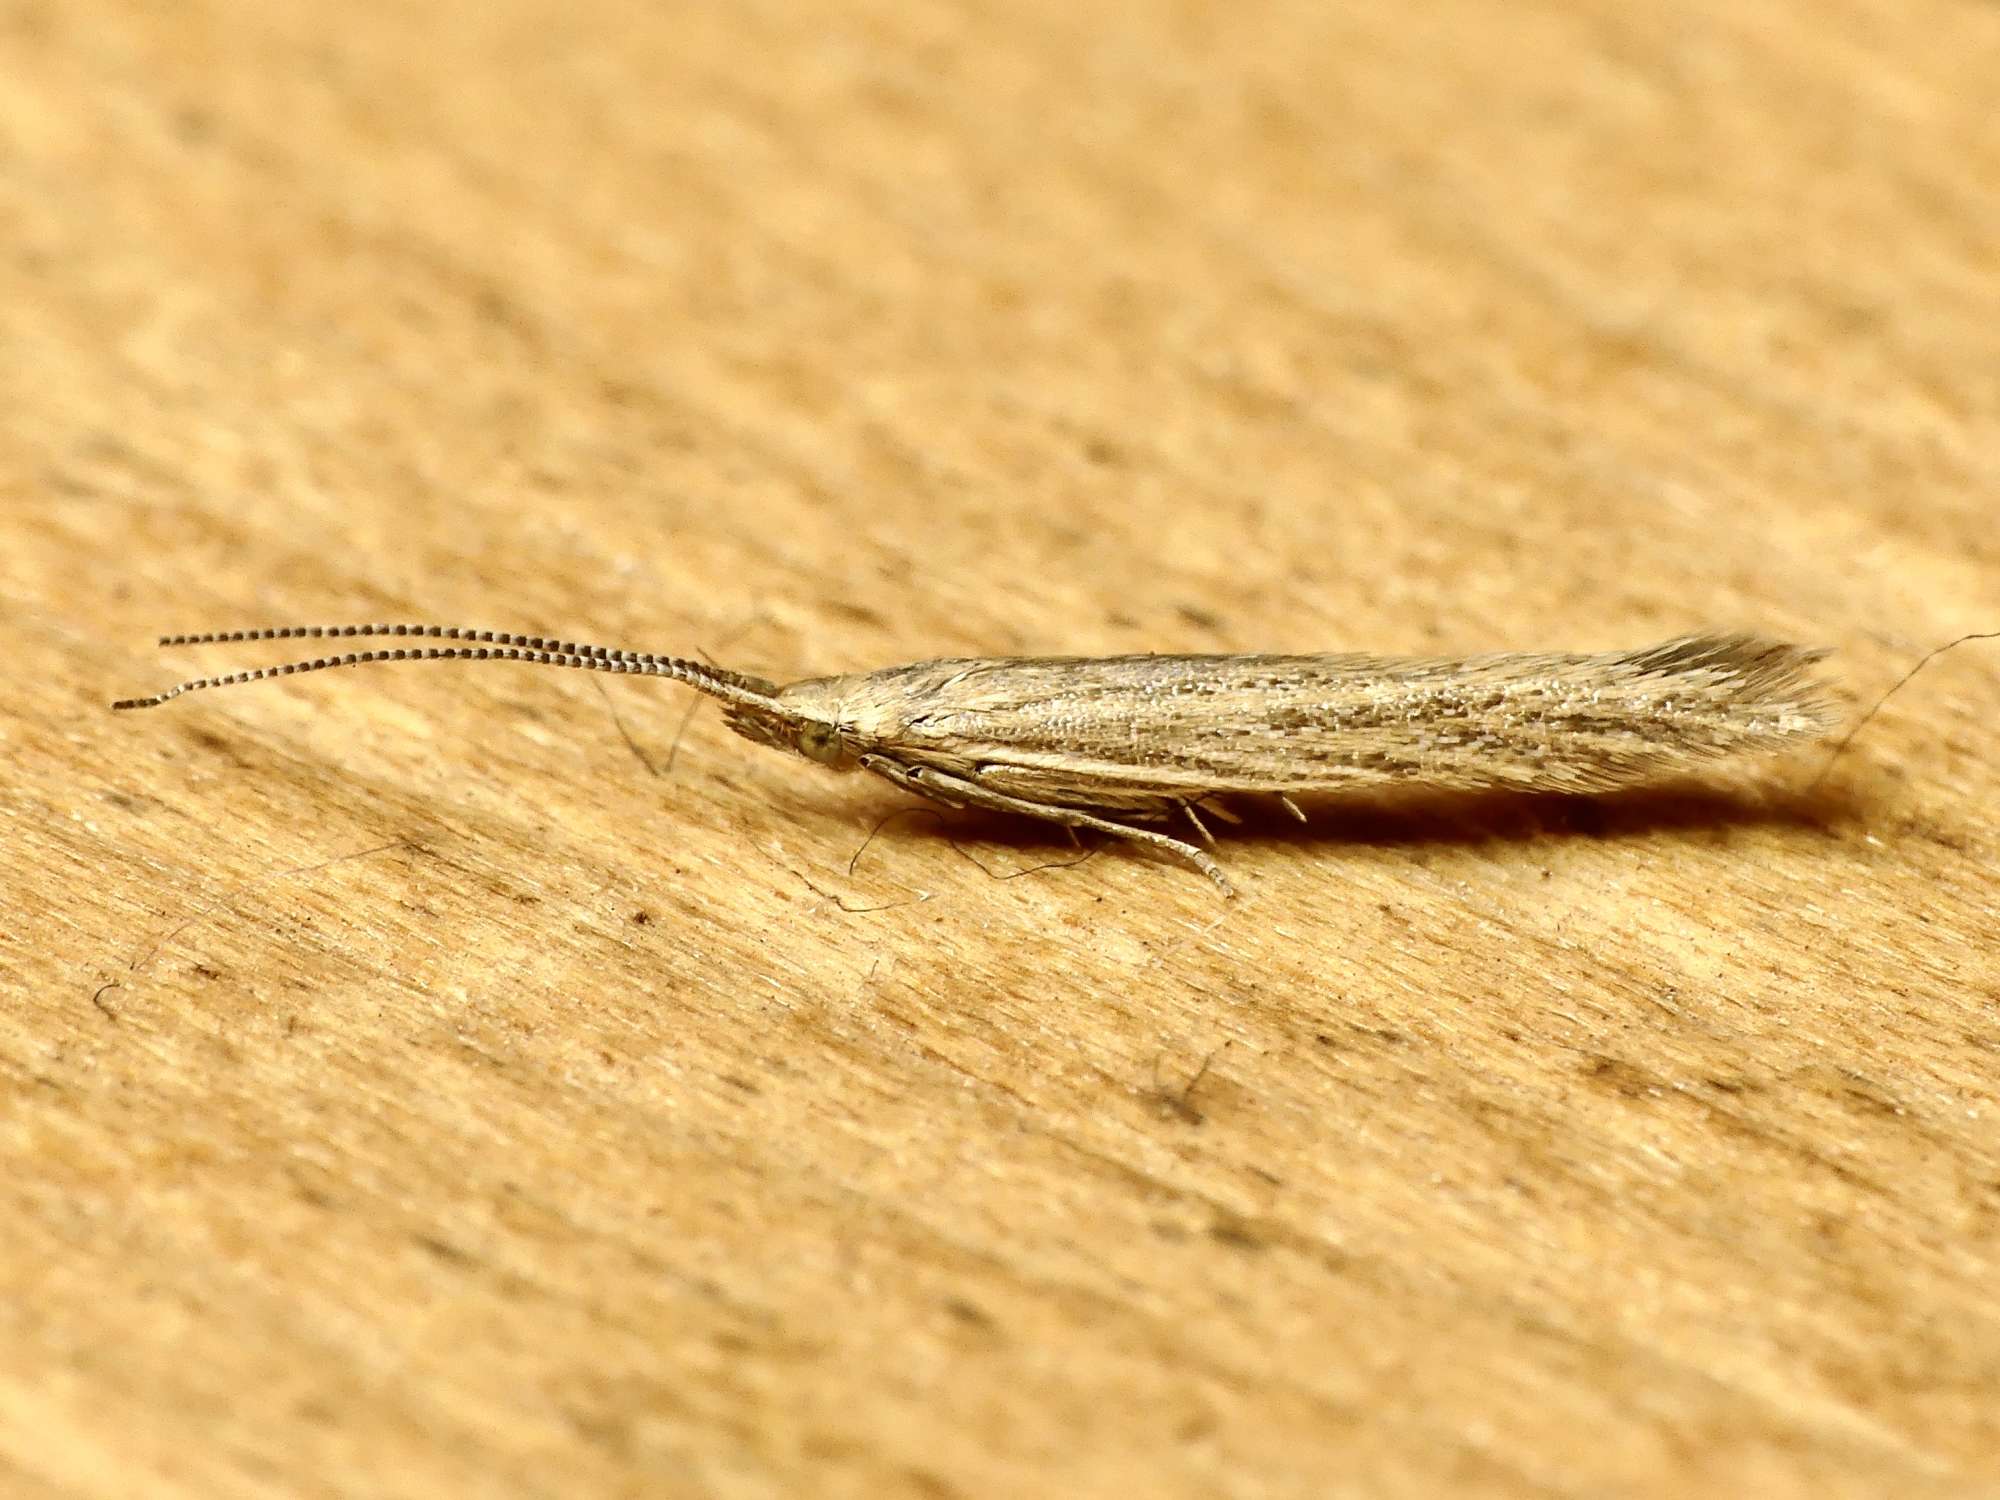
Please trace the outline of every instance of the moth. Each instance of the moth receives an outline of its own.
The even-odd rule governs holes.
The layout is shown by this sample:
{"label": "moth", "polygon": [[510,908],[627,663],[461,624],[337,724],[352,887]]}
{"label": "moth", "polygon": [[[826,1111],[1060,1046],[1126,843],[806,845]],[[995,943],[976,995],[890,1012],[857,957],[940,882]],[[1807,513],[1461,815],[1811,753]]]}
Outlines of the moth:
{"label": "moth", "polygon": [[1827,652],[1745,634],[1695,634],[1634,650],[1599,653],[1499,653],[1454,657],[1241,654],[954,658],[780,684],[686,659],[496,631],[429,625],[283,626],[163,636],[162,647],[316,638],[424,638],[457,644],[374,648],[191,680],[154,695],[114,702],[119,711],[157,706],[191,692],[328,669],[396,661],[507,661],[676,680],[722,702],[729,727],[746,738],[842,771],[860,769],[933,803],[1030,817],[1147,846],[1203,873],[1228,896],[1234,889],[1211,853],[1214,840],[1199,811],[1214,798],[1266,794],[1303,821],[1296,797],[1406,789],[1591,793],[1692,773],[1710,762],[1785,750],[1829,735],[1840,718],[1812,670]]}

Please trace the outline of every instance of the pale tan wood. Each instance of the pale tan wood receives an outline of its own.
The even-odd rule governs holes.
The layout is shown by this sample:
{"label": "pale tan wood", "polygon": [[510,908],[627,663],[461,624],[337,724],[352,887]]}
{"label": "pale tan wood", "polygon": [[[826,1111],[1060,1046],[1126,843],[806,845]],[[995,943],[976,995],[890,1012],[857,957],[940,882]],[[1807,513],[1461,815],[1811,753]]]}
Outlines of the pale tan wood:
{"label": "pale tan wood", "polygon": [[[902,818],[844,869],[895,793],[742,745],[709,710],[695,719],[669,772],[634,758],[611,710],[657,766],[683,695],[503,666],[310,678],[113,719],[107,699],[259,653],[169,653],[153,632],[225,624],[402,616],[572,633],[776,674],[852,669],[951,651],[1596,649],[1712,624],[1826,642],[1859,694],[1957,631],[2000,625],[2000,9],[1968,0],[1710,0],[1682,4],[19,4],[0,12],[0,1488],[61,1496],[258,1494],[1963,1494],[2000,1482],[1999,665],[1991,648],[1949,658],[1892,704],[1822,796],[1779,767],[1740,800],[1279,813],[1221,834],[1243,902],[1127,851],[999,883]],[[1050,831],[967,824],[965,850],[1000,872],[1068,856]]]}

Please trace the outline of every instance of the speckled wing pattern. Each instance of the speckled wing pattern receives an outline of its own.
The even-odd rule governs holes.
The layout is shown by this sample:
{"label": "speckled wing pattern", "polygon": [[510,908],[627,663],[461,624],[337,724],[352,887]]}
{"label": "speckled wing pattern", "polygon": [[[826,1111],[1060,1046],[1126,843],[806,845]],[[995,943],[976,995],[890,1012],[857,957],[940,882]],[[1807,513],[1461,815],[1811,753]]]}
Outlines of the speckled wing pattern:
{"label": "speckled wing pattern", "polygon": [[854,733],[907,765],[928,765],[1023,799],[1066,806],[1161,810],[1210,794],[1368,791],[1400,786],[1590,792],[1688,772],[1717,757],[1777,750],[1825,734],[1838,718],[1809,669],[1825,652],[1746,635],[1695,635],[1634,651],[1593,654],[1506,653],[1435,659],[1358,655],[1152,655],[1103,658],[1005,658],[925,662],[843,680],[841,697]]}

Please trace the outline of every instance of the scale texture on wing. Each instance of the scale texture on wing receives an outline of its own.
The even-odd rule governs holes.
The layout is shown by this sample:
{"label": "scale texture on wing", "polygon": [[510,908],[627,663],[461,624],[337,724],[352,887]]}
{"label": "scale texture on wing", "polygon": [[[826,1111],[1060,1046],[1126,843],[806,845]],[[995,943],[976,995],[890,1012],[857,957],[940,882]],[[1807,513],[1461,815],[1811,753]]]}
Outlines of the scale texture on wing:
{"label": "scale texture on wing", "polygon": [[1685,771],[1713,757],[1776,749],[1827,733],[1837,719],[1809,670],[1823,652],[1744,635],[1687,637],[1637,651],[1596,654],[1508,654],[1430,659],[1353,655],[1006,658],[935,661],[812,684],[839,704],[842,734],[910,764],[937,766],[1022,797],[1077,806],[1155,808],[1214,792],[1333,792],[1407,784],[1447,788],[1594,791]]}

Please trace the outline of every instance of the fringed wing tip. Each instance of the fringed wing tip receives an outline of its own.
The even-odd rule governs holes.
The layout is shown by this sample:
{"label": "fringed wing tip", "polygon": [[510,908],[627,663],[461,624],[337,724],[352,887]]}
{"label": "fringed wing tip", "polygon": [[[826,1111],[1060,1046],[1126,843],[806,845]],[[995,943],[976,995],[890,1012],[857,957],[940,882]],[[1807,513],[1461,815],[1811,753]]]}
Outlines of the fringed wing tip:
{"label": "fringed wing tip", "polygon": [[1780,682],[1800,680],[1810,667],[1831,654],[1830,648],[1794,644],[1745,632],[1692,634],[1626,654],[1626,662],[1641,671],[1677,674],[1692,671],[1713,671],[1723,675]]}
{"label": "fringed wing tip", "polygon": [[1633,668],[1648,675],[1704,675],[1727,682],[1740,691],[1744,700],[1783,709],[1803,721],[1795,732],[1822,734],[1836,730],[1846,715],[1812,668],[1832,654],[1831,648],[1790,643],[1746,632],[1711,632],[1685,636],[1627,654],[1625,661]]}

